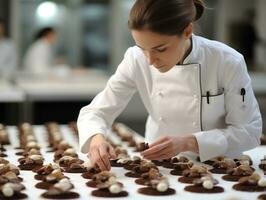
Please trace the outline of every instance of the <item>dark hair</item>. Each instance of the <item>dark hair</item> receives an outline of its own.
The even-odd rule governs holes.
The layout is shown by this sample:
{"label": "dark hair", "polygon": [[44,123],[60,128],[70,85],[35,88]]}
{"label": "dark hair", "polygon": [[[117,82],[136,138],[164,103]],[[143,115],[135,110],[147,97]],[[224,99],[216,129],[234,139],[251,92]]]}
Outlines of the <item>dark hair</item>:
{"label": "dark hair", "polygon": [[44,37],[49,34],[56,31],[55,30],[55,29],[51,27],[46,27],[44,28],[43,28],[36,33],[38,34],[36,34],[34,39],[37,40]]}
{"label": "dark hair", "polygon": [[146,29],[160,34],[171,35],[181,35],[186,27],[192,22],[196,21],[201,17],[203,13],[205,8],[203,0],[137,0],[132,8],[130,12],[128,24],[130,30],[142,30]]}

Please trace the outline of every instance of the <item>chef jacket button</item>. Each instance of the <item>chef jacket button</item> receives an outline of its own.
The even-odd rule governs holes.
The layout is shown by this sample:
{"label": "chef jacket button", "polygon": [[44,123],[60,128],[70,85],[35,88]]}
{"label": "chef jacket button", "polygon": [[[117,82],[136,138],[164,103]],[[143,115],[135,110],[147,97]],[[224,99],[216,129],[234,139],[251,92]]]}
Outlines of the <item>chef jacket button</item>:
{"label": "chef jacket button", "polygon": [[160,121],[162,122],[163,121],[163,117],[160,117],[159,120]]}
{"label": "chef jacket button", "polygon": [[163,94],[160,90],[158,93],[159,96],[163,97]]}
{"label": "chef jacket button", "polygon": [[197,123],[195,122],[193,122],[193,126],[197,126]]}
{"label": "chef jacket button", "polygon": [[198,95],[194,95],[194,99],[198,100]]}

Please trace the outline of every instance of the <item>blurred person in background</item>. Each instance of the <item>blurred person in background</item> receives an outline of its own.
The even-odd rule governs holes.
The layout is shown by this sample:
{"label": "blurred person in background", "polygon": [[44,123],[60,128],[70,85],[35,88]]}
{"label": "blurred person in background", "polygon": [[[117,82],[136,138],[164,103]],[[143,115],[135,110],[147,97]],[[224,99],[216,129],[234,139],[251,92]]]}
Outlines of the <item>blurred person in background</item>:
{"label": "blurred person in background", "polygon": [[6,25],[4,20],[2,19],[0,19],[0,76],[3,77],[9,78],[12,74],[17,68],[17,54],[15,45],[11,39],[7,38],[6,33]]}
{"label": "blurred person in background", "polygon": [[28,72],[36,74],[47,74],[53,68],[54,64],[54,53],[53,46],[55,45],[57,38],[57,33],[55,29],[51,27],[46,27],[44,28],[43,28],[36,34],[34,43],[28,48],[28,50],[25,55],[24,62],[24,69]]}

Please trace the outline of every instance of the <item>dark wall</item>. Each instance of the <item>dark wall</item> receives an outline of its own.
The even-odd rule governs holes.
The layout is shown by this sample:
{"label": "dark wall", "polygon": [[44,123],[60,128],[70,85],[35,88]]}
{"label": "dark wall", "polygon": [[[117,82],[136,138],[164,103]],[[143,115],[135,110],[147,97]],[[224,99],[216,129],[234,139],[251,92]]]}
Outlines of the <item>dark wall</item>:
{"label": "dark wall", "polygon": [[4,20],[6,22],[5,27],[6,25],[6,30],[7,36],[9,36],[10,18],[10,0],[0,0],[0,18]]}

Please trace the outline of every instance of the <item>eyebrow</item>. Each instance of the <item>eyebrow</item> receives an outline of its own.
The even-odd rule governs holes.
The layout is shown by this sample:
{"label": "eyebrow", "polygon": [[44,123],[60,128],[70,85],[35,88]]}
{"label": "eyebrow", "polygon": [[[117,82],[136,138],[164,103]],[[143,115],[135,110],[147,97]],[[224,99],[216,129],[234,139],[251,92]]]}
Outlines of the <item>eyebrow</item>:
{"label": "eyebrow", "polygon": [[[151,49],[155,49],[163,46],[167,44],[165,43],[166,44],[161,44],[151,48]],[[137,44],[135,45],[137,46],[142,49],[144,49],[142,47]]]}

